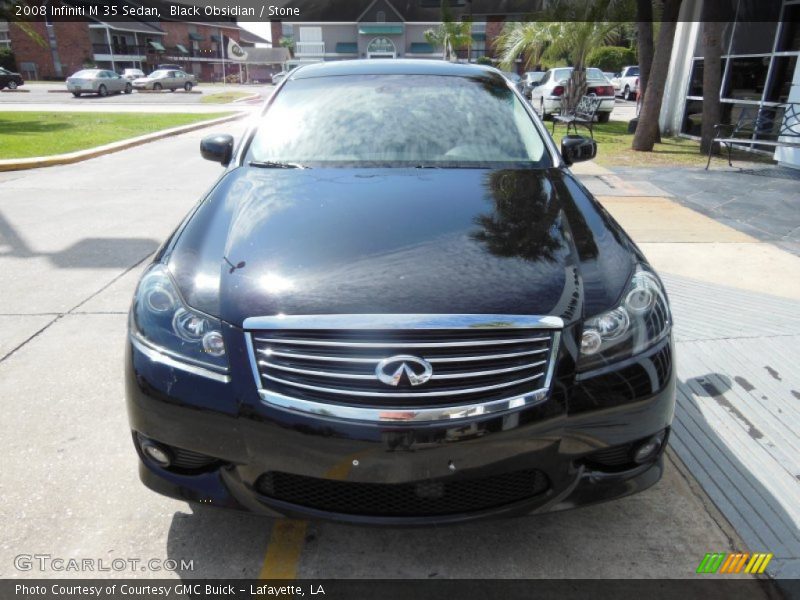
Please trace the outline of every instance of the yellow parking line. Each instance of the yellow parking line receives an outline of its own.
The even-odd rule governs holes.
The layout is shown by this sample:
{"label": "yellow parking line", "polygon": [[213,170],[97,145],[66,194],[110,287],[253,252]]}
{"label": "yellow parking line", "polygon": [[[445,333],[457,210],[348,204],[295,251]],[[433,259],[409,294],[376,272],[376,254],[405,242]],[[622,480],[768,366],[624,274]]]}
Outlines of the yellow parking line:
{"label": "yellow parking line", "polygon": [[287,519],[278,519],[273,526],[264,561],[259,575],[259,579],[295,579],[300,557],[304,544],[308,522],[304,521]]}
{"label": "yellow parking line", "polygon": [[[273,527],[267,549],[259,576],[260,579],[296,579],[297,570],[304,543],[308,525],[307,521],[284,519],[278,519]],[[365,453],[359,452],[349,456],[333,467],[325,474],[327,478],[337,480],[344,480],[353,466],[353,462]]]}

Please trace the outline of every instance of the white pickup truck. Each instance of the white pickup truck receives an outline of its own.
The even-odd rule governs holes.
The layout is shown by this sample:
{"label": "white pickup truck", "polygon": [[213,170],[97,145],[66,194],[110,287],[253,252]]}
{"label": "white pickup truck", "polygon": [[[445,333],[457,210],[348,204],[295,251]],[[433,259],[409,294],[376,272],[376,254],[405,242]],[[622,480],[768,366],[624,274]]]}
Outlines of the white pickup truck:
{"label": "white pickup truck", "polygon": [[620,73],[618,73],[610,80],[614,86],[616,95],[620,95],[626,100],[636,100],[639,89],[639,66],[625,66]]}

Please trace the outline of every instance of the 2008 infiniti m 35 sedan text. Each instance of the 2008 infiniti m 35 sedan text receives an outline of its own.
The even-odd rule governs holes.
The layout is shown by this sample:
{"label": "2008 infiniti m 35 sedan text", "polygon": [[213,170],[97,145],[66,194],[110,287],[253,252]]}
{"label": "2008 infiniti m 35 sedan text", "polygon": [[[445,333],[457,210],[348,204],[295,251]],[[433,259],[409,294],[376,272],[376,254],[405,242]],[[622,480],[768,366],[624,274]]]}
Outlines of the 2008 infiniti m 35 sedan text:
{"label": "2008 infiniti m 35 sedan text", "polygon": [[126,367],[128,411],[143,482],[156,491],[182,499],[271,514],[383,524],[427,524],[560,509],[616,498],[645,489],[659,480],[674,406],[675,386],[670,310],[661,282],[630,238],[566,168],[574,162],[595,157],[594,141],[567,135],[558,150],[532,109],[496,69],[471,65],[398,60],[338,62],[301,67],[280,85],[253,126],[236,146],[230,135],[207,136],[200,145],[203,156],[227,166],[223,175],[163,246],[140,280],[131,309]]}

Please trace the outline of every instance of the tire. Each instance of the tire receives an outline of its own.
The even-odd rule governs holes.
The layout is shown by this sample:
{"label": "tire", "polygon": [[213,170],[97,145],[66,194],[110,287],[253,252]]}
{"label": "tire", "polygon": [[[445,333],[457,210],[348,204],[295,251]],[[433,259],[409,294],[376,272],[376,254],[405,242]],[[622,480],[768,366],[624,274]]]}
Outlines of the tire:
{"label": "tire", "polygon": [[174,88],[170,88],[170,90],[169,91],[174,93],[177,90]]}
{"label": "tire", "polygon": [[610,112],[599,112],[598,111],[597,116],[598,123],[608,123],[610,118]]}
{"label": "tire", "polygon": [[162,85],[159,83],[157,82],[153,84],[153,90],[156,91],[161,91],[162,89]]}
{"label": "tire", "polygon": [[633,99],[629,85],[626,85],[624,89],[623,95],[623,99],[627,101],[631,101]]}
{"label": "tire", "polygon": [[108,95],[108,91],[106,87],[106,86],[101,84],[98,89],[98,95],[101,97],[105,97]]}
{"label": "tire", "polygon": [[126,84],[124,91],[125,94],[131,94],[133,90],[132,86],[129,82],[128,84]]}
{"label": "tire", "polygon": [[81,96],[81,92],[72,92],[72,95],[77,98],[79,98]]}
{"label": "tire", "polygon": [[187,82],[184,86],[184,90],[187,92],[191,92],[193,85],[191,82]]}
{"label": "tire", "polygon": [[18,86],[18,84],[17,83],[13,81],[9,81],[7,85],[8,89],[12,90],[16,90]]}

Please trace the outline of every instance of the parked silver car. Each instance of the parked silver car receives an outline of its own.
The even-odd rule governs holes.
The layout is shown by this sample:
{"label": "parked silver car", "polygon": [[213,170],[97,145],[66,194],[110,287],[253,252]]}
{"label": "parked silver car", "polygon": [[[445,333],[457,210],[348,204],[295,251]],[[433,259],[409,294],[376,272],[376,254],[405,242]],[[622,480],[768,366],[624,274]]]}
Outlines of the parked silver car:
{"label": "parked silver car", "polygon": [[133,68],[125,68],[121,74],[122,77],[130,81],[134,81],[136,79],[145,77],[145,73],[141,69]]}
{"label": "parked silver car", "polygon": [[[532,89],[531,96],[531,104],[536,108],[543,119],[554,113],[559,112],[561,107],[561,98],[564,94],[567,82],[572,72],[572,67],[561,67],[548,70],[537,86]],[[590,67],[586,69],[587,87],[586,95],[599,97],[601,102],[596,114],[598,122],[604,123],[608,121],[615,102],[614,88],[599,69]]]}
{"label": "parked silver car", "polygon": [[131,82],[112,71],[99,69],[86,69],[77,72],[66,79],[67,88],[76,98],[84,94],[96,94],[102,97],[106,96],[110,93],[121,93],[130,94],[133,88]]}
{"label": "parked silver car", "polygon": [[183,89],[189,93],[196,83],[196,77],[183,71],[162,69],[155,71],[148,76],[134,80],[132,85],[138,90],[155,90],[153,91]]}

